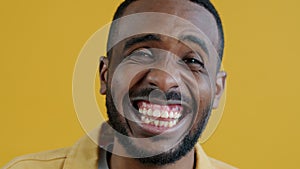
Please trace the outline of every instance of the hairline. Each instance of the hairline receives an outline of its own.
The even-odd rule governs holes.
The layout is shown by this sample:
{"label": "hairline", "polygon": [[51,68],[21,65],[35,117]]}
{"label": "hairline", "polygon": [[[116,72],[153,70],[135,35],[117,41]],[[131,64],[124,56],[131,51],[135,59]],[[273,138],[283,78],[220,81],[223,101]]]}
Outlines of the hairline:
{"label": "hairline", "polygon": [[[209,0],[188,0],[202,7],[212,15],[215,21],[217,27],[218,37],[217,52],[219,56],[219,60],[218,67],[219,69],[224,53],[224,33],[221,19],[217,11],[213,5]],[[120,4],[114,14],[113,21],[114,21],[124,16],[124,14],[129,6],[130,5],[136,1],[139,1],[137,0],[125,0]],[[117,27],[116,23],[112,22],[109,32],[108,40],[107,43],[107,47],[109,47],[111,45],[109,45],[111,41],[111,35],[116,32],[114,32],[118,26]],[[112,49],[107,49],[107,55],[110,60],[110,56],[112,55]]]}

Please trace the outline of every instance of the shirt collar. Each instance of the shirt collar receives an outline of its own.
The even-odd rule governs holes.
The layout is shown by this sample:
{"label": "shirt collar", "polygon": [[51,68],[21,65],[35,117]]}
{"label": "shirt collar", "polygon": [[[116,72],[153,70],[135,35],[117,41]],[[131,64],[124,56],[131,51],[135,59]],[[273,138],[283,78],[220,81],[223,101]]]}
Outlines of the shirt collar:
{"label": "shirt collar", "polygon": [[[111,134],[109,130],[107,130],[108,125],[105,122],[101,127],[96,129],[78,141],[71,149],[67,156],[67,158],[64,164],[64,168],[63,169],[86,168],[91,169],[97,169],[98,167],[98,162],[99,154],[99,147],[96,143],[98,140],[100,147],[106,146],[112,143],[111,137],[107,137],[109,132],[111,136]],[[211,163],[208,156],[206,155],[201,146],[198,142],[195,146],[196,158],[196,169],[212,169],[214,168]],[[98,134],[101,133],[100,135]],[[97,139],[100,138],[102,139]]]}

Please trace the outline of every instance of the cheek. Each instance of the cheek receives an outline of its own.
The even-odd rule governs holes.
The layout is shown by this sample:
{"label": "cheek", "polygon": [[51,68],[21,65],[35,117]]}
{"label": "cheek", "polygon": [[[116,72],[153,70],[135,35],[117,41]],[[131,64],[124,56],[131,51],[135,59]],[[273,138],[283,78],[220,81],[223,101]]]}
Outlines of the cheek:
{"label": "cheek", "polygon": [[121,63],[111,68],[110,75],[111,86],[115,89],[117,90],[121,88],[127,88],[127,90],[130,86],[131,81],[132,81],[138,72],[140,72],[140,70],[138,66],[125,63]]}
{"label": "cheek", "polygon": [[122,63],[117,66],[111,69],[112,71],[109,72],[109,77],[108,88],[110,91],[115,105],[119,107],[118,108],[120,111],[122,108],[120,107],[125,96],[128,95],[130,89],[139,79],[143,71],[143,69],[139,66],[123,63]]}
{"label": "cheek", "polygon": [[198,80],[197,78],[198,84],[198,96],[195,96],[196,100],[197,104],[198,102],[197,116],[197,120],[200,120],[203,116],[203,112],[204,112],[209,108],[211,107],[213,93],[212,86],[208,78],[199,78]]}
{"label": "cheek", "polygon": [[207,84],[205,84],[200,87],[199,86],[200,94],[200,102],[199,107],[200,111],[204,111],[205,108],[206,110],[209,105],[210,107],[213,101],[213,90],[211,85],[206,83]]}
{"label": "cheek", "polygon": [[138,90],[138,88],[143,87],[145,87],[146,86],[145,81],[146,80],[142,80],[146,77],[146,75],[149,71],[149,69],[147,69],[139,67],[135,67],[133,71],[135,72],[134,75],[135,76],[132,76],[130,80],[129,87],[130,90],[134,90],[134,89]]}
{"label": "cheek", "polygon": [[210,101],[212,97],[213,93],[213,87],[211,79],[210,80],[209,76],[205,75],[198,75],[200,76],[196,76],[195,78],[197,82],[198,99],[198,101],[204,102],[203,101],[204,101],[207,102],[205,101]]}

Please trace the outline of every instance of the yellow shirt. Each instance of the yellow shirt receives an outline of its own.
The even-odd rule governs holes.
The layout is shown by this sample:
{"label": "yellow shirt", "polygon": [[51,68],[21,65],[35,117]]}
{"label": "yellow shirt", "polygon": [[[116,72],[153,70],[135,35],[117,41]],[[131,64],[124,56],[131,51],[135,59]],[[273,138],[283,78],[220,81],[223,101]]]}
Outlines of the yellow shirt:
{"label": "yellow shirt", "polygon": [[[4,165],[3,169],[98,169],[98,161],[100,157],[99,154],[99,146],[88,136],[86,136],[81,139],[73,146],[69,148],[65,148],[56,150],[33,154],[22,156],[17,158],[13,160],[5,166]],[[195,148],[196,156],[196,169],[236,169],[236,168],[207,156],[200,145],[201,144],[196,144]],[[102,140],[106,141],[105,139]]]}

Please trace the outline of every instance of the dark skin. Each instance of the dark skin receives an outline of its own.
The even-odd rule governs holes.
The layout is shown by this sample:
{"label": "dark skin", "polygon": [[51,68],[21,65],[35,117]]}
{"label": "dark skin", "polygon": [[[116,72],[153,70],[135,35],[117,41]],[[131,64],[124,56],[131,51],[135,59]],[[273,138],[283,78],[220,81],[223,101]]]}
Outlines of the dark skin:
{"label": "dark skin", "polygon": [[[155,88],[164,92],[173,91],[180,91],[190,98],[194,98],[197,102],[196,112],[190,116],[186,116],[178,126],[175,134],[171,132],[169,136],[175,138],[181,136],[179,133],[183,133],[188,130],[192,131],[196,130],[196,125],[203,117],[202,110],[209,105],[213,108],[217,108],[221,96],[223,92],[226,76],[226,72],[218,72],[218,59],[210,57],[206,53],[204,48],[190,39],[182,39],[183,34],[192,35],[200,39],[204,38],[192,31],[189,32],[189,28],[176,20],[164,19],[162,17],[161,22],[152,23],[153,27],[159,25],[159,29],[164,31],[176,38],[175,39],[168,36],[158,35],[159,40],[142,41],[126,48],[126,43],[136,37],[127,38],[114,47],[110,62],[105,58],[102,59],[100,74],[101,76],[101,94],[106,94],[106,90],[114,90],[114,98],[123,98],[128,89],[132,91],[139,90],[145,88]],[[127,15],[142,12],[157,12],[171,14],[187,20],[193,24],[203,32],[209,40],[214,48],[218,48],[219,40],[217,26],[213,17],[206,9],[198,5],[188,1],[176,0],[157,0],[150,3],[146,0],[141,0],[130,4],[123,15]],[[151,169],[181,169],[183,168],[192,169],[194,165],[194,157],[195,151],[191,150],[182,158],[171,164],[162,165],[144,164],[135,159],[112,154],[110,161],[110,168],[113,169],[138,169],[142,168]],[[133,66],[124,61],[125,57],[131,56],[132,53],[137,53],[142,56],[147,55],[155,55],[162,59],[160,67],[154,68],[146,68],[148,63],[144,60],[133,59],[139,64]],[[133,137],[140,137],[151,136],[152,133],[145,132],[138,124],[139,120],[135,120],[127,122],[128,134]],[[162,139],[161,141],[153,142],[149,140],[142,143],[135,142],[136,146],[143,148],[145,144],[150,149],[154,151],[161,149],[160,145],[168,143],[168,139]],[[125,25],[119,24],[116,32],[116,36],[123,37],[123,30],[134,29],[134,25]],[[115,138],[114,149],[126,153],[124,148]],[[126,118],[135,119],[131,112],[124,112],[122,114],[125,125]],[[113,78],[117,79],[118,84],[118,88],[114,88]],[[197,62],[190,59],[195,59],[205,65],[205,68]],[[123,112],[122,106],[118,107],[119,112]],[[186,65],[179,64],[178,60],[183,61]],[[142,22],[138,28],[143,30]],[[191,92],[190,88],[198,90]],[[120,70],[123,75],[118,76]],[[137,20],[134,24],[140,24]],[[145,26],[149,30],[149,25]],[[194,105],[190,105],[192,110]],[[202,55],[199,58],[197,54]],[[117,100],[118,103],[123,100]],[[189,70],[185,69],[187,66]]]}

